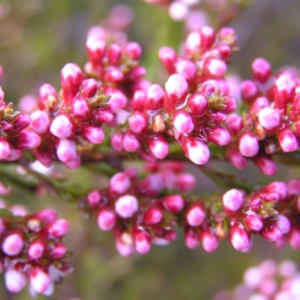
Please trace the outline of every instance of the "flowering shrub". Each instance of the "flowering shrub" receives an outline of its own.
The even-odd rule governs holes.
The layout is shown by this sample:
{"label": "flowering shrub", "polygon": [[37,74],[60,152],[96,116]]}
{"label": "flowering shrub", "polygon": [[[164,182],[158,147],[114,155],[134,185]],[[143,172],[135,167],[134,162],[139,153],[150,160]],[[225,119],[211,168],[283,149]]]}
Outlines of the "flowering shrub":
{"label": "flowering shrub", "polygon": [[[163,45],[157,55],[169,76],[163,85],[147,80],[146,69],[141,63],[142,47],[136,42],[127,42],[125,33],[119,34],[130,22],[130,11],[122,11],[125,21],[106,29],[100,26],[90,29],[85,45],[88,59],[83,67],[69,62],[61,69],[59,89],[47,82],[40,87],[34,110],[20,113],[5,99],[3,89],[0,93],[0,153],[2,181],[0,192],[5,198],[15,187],[15,182],[37,194],[37,190],[44,187],[51,193],[77,205],[85,215],[95,216],[100,231],[111,231],[119,254],[127,257],[135,252],[147,254],[153,245],[167,245],[175,240],[179,229],[183,230],[185,246],[192,249],[201,245],[206,252],[214,252],[222,240],[228,241],[236,251],[247,252],[252,249],[254,235],[274,243],[277,248],[288,244],[295,250],[300,249],[300,179],[295,178],[285,182],[271,179],[265,184],[241,182],[229,174],[221,173],[210,162],[226,161],[241,171],[251,160],[264,176],[274,176],[278,165],[297,161],[300,136],[300,79],[290,70],[275,72],[269,62],[263,58],[256,58],[251,66],[252,77],[233,87],[226,77],[227,65],[239,47],[235,31],[228,26],[217,30],[207,25],[188,34],[180,51]],[[31,214],[23,207],[10,207],[3,202],[0,212],[0,267],[4,274],[6,288],[13,293],[20,292],[29,280],[31,295],[42,294],[49,296],[61,278],[72,271],[71,255],[62,240],[68,231],[69,225],[65,219],[58,219],[56,210],[46,209]],[[106,178],[107,186],[94,186],[90,191],[80,187],[70,188],[60,179],[64,172],[61,165],[70,170],[92,165]],[[187,166],[196,165],[203,173],[217,182],[225,190],[208,195],[193,191],[198,181]],[[264,296],[248,299],[287,299],[270,292],[263,290]],[[35,179],[29,187],[20,179],[25,175]],[[30,106],[28,97],[22,102],[23,107]],[[233,89],[240,89],[240,96],[234,96]],[[258,288],[258,283],[250,284],[252,289]],[[188,1],[175,1],[178,6]],[[41,173],[41,166],[46,167],[46,173]],[[288,271],[279,271],[284,278]],[[292,263],[281,270],[293,267]]]}

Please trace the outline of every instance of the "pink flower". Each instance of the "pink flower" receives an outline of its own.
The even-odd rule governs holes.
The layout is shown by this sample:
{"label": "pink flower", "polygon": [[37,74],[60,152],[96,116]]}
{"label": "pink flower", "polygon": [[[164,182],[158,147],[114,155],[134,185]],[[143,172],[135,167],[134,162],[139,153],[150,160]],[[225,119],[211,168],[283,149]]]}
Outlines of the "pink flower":
{"label": "pink flower", "polygon": [[24,239],[21,233],[13,233],[8,235],[3,239],[2,246],[2,250],[6,255],[10,256],[14,256],[20,254],[24,247]]}
{"label": "pink flower", "polygon": [[115,203],[115,208],[116,212],[120,217],[125,218],[129,218],[133,216],[137,211],[139,206],[138,201],[135,196],[129,195],[124,195],[117,199],[117,200]]}

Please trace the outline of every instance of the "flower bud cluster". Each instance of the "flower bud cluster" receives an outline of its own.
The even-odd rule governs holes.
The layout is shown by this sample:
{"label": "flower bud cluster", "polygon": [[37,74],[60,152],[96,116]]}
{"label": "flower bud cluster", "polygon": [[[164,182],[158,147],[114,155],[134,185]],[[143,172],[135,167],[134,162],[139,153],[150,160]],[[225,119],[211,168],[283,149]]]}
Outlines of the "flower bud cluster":
{"label": "flower bud cluster", "polygon": [[300,273],[298,269],[297,264],[290,260],[286,260],[278,264],[272,260],[265,260],[260,265],[251,267],[246,270],[243,277],[243,283],[236,287],[233,293],[225,293],[224,291],[215,296],[213,300],[232,300],[247,299],[252,300],[256,299],[263,300],[267,300],[300,299],[300,293],[299,289],[300,279]]}
{"label": "flower bud cluster", "polygon": [[94,79],[84,79],[82,72],[77,65],[69,63],[61,71],[61,90],[58,94],[54,87],[49,84],[45,84],[40,87],[39,94],[39,109],[31,114],[31,127],[42,139],[42,144],[34,151],[35,155],[40,162],[47,167],[51,165],[54,159],[58,159],[64,163],[68,168],[77,168],[80,164],[80,156],[77,145],[101,144],[105,136],[101,126],[105,123],[112,121],[113,115],[110,105],[107,103],[109,98]]}
{"label": "flower bud cluster", "polygon": [[12,103],[6,104],[4,101],[4,93],[0,86],[0,160],[12,161],[16,160],[22,156],[24,150],[29,150],[37,147],[40,145],[41,141],[40,137],[31,130],[27,128],[30,123],[30,119],[28,115],[15,111],[14,111]]}
{"label": "flower bud cluster", "polygon": [[226,124],[232,138],[228,148],[227,155],[232,164],[236,167],[240,169],[245,167],[248,158],[253,159],[254,162],[265,175],[274,175],[276,171],[276,165],[272,157],[273,154],[280,152],[287,153],[297,151],[299,147],[300,127],[299,111],[300,107],[298,103],[300,98],[300,91],[299,80],[291,71],[284,71],[277,74],[272,73],[271,66],[269,62],[262,58],[257,58],[252,65],[253,80],[246,80],[241,83],[241,96],[247,112],[242,119],[241,115],[234,114],[229,117]]}
{"label": "flower bud cluster", "polygon": [[204,84],[211,83],[220,91],[222,96],[228,95],[229,89],[227,82],[223,79],[227,69],[226,63],[230,60],[231,55],[236,48],[236,40],[237,40],[235,32],[232,28],[224,27],[217,34],[211,26],[203,26],[200,30],[191,32],[185,40],[183,52],[180,56],[170,47],[164,47],[160,49],[159,54],[160,59],[169,74],[179,74],[187,80],[190,92],[194,92],[200,83]]}
{"label": "flower bud cluster", "polygon": [[0,252],[0,262],[1,270],[4,274],[6,288],[13,293],[20,292],[26,285],[29,280],[30,295],[42,294],[48,296],[53,293],[55,284],[60,282],[61,278],[72,271],[70,256],[62,240],[68,231],[69,226],[67,221],[63,219],[57,219],[57,214],[54,210],[46,209],[30,215],[26,214],[26,209],[20,206],[9,208],[13,215],[6,211],[1,214],[0,223],[0,229],[1,233],[0,242],[1,247]]}
{"label": "flower bud cluster", "polygon": [[101,230],[108,231],[113,230],[116,242],[116,247],[121,255],[128,256],[135,251],[142,254],[147,253],[150,249],[152,244],[164,245],[176,239],[176,227],[181,227],[184,232],[186,246],[192,249],[202,244],[205,251],[211,252],[217,249],[220,240],[227,239],[237,251],[248,252],[252,246],[251,234],[259,234],[265,239],[275,243],[279,248],[288,242],[293,249],[300,249],[300,225],[299,221],[300,207],[299,209],[300,180],[292,180],[286,184],[282,182],[274,182],[254,192],[247,196],[242,190],[232,189],[222,195],[210,196],[209,201],[196,195],[190,195],[195,183],[195,179],[191,174],[183,173],[183,163],[165,161],[161,163],[147,163],[146,170],[152,174],[140,179],[136,170],[131,168],[116,174],[111,178],[108,188],[104,190],[94,190],[89,193],[86,199],[85,208],[97,214],[98,225]]}
{"label": "flower bud cluster", "polygon": [[95,78],[100,81],[102,86],[110,91],[114,92],[114,91],[123,93],[127,96],[129,96],[137,90],[144,89],[148,86],[148,82],[143,78],[146,73],[146,69],[139,64],[139,59],[142,53],[142,50],[139,44],[135,42],[126,42],[125,44],[121,45],[117,43],[108,44],[104,38],[98,35],[92,34],[88,36],[86,43],[86,47],[88,54],[89,61],[85,65],[85,71],[88,77]]}
{"label": "flower bud cluster", "polygon": [[[210,199],[211,203],[199,203],[202,209],[203,220],[200,226],[194,226],[187,219],[188,223],[185,228],[186,244],[189,248],[193,248],[197,246],[202,242],[203,247],[207,252],[214,251],[217,247],[220,239],[228,239],[229,241],[236,250],[244,252],[251,250],[252,244],[251,235],[255,234],[259,234],[265,239],[269,241],[274,242],[277,247],[281,247],[287,243],[294,249],[300,249],[299,204],[300,180],[292,180],[286,184],[282,182],[274,182],[254,192],[247,196],[243,191],[236,189],[232,189],[223,194],[220,202],[220,198]],[[210,241],[207,246],[203,236],[209,232]],[[190,207],[194,207],[194,202]],[[196,208],[200,211],[200,208]]]}
{"label": "flower bud cluster", "polygon": [[111,139],[111,143],[113,148],[118,151],[137,152],[146,160],[163,159],[169,154],[169,145],[174,138],[182,148],[189,159],[196,164],[203,165],[208,161],[210,154],[207,144],[211,142],[219,146],[225,146],[230,140],[230,136],[228,130],[222,127],[222,123],[226,120],[228,114],[232,112],[236,109],[236,103],[233,98],[226,96],[221,96],[220,91],[212,84],[208,82],[199,85],[197,90],[193,93],[189,93],[189,89],[187,80],[179,74],[173,74],[169,78],[165,85],[165,91],[158,84],[151,84],[146,93],[140,90],[135,92],[133,96],[132,105],[133,113],[127,115],[128,123],[124,123],[122,129],[114,133]]}
{"label": "flower bud cluster", "polygon": [[97,221],[100,229],[106,231],[112,230],[115,237],[116,247],[121,255],[126,256],[136,252],[143,254],[147,253],[151,248],[151,244],[165,245],[175,240],[177,235],[175,230],[178,220],[177,216],[184,208],[186,204],[185,194],[193,189],[195,184],[195,180],[194,176],[183,171],[185,164],[174,162],[165,162],[160,164],[152,163],[147,163],[147,170],[152,173],[142,179],[138,179],[138,174],[136,168],[130,168],[116,174],[111,179],[108,188],[104,190],[94,190],[89,193],[86,199],[86,208],[97,214]]}

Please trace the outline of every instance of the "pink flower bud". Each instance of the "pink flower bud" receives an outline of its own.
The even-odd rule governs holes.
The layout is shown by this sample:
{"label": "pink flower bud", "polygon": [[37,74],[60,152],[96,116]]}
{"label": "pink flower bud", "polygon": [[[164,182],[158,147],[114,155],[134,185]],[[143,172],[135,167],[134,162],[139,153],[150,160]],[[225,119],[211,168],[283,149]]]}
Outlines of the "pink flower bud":
{"label": "pink flower bud", "polygon": [[101,192],[97,190],[94,190],[90,192],[87,196],[87,200],[88,204],[92,207],[96,207],[95,206],[99,205],[102,197]]}
{"label": "pink flower bud", "polygon": [[[81,98],[75,98],[73,102],[72,103],[71,108],[73,116],[78,120],[82,121],[88,119],[89,117],[90,112],[90,108],[88,103],[85,99]],[[54,122],[56,120],[55,118]],[[65,115],[60,115],[63,116]]]}
{"label": "pink flower bud", "polygon": [[[284,108],[288,101],[290,101],[294,94],[296,86],[296,82],[294,78],[291,74],[286,73],[282,73],[277,79],[276,82],[277,92],[280,98],[280,103],[283,105],[279,105],[279,108],[282,109]],[[276,102],[277,104],[279,103],[277,102]]]}
{"label": "pink flower bud", "polygon": [[24,130],[20,132],[19,136],[16,141],[15,143],[16,143],[17,148],[24,150],[28,150],[36,148],[41,144],[41,138],[35,133],[32,130],[28,129],[24,129]]}
{"label": "pink flower bud", "polygon": [[121,46],[115,43],[114,43],[110,45],[107,51],[107,57],[111,65],[118,65],[120,61],[121,55]]}
{"label": "pink flower bud", "polygon": [[239,150],[243,156],[249,157],[253,157],[254,156],[258,153],[259,149],[259,143],[257,137],[253,135],[255,134],[250,133],[247,133],[243,134],[239,141]]}
{"label": "pink flower bud", "polygon": [[220,128],[215,128],[207,132],[208,134],[208,139],[209,141],[214,143],[219,146],[223,146],[228,144],[231,138],[229,133],[225,128],[219,127]]}
{"label": "pink flower bud", "polygon": [[229,214],[233,214],[239,211],[242,207],[244,203],[244,194],[242,191],[235,189],[231,189],[224,194],[222,198],[222,202],[224,210]]}
{"label": "pink flower bud", "polygon": [[194,227],[202,224],[206,216],[206,214],[204,206],[202,202],[195,202],[191,205],[190,205],[185,215],[186,221],[189,225]]}
{"label": "pink flower bud", "polygon": [[200,31],[200,32],[201,50],[204,51],[208,50],[214,43],[215,39],[215,33],[213,28],[209,26],[203,26]]}
{"label": "pink flower bud", "polygon": [[51,167],[52,163],[53,163],[52,150],[48,149],[37,149],[34,154],[35,154],[35,156],[42,165],[47,168]]}
{"label": "pink flower bud", "polygon": [[147,95],[146,100],[144,105],[146,110],[152,110],[161,109],[163,106],[164,98],[165,94],[164,91],[161,86],[157,84],[152,84],[147,91]]}
{"label": "pink flower bud", "polygon": [[262,58],[256,58],[252,64],[251,68],[252,68],[253,77],[254,79],[259,81],[260,82],[266,82],[270,76],[271,74],[271,66],[269,63],[269,62]]}
{"label": "pink flower bud", "polygon": [[250,249],[251,245],[251,241],[250,232],[249,232],[244,228],[242,224],[236,223],[230,227],[230,241],[232,245],[236,250],[244,252],[248,252]]}
{"label": "pink flower bud", "polygon": [[43,111],[36,111],[32,113],[30,117],[31,117],[31,122],[30,127],[31,125],[32,130],[38,134],[42,134],[46,133],[49,127],[50,123],[50,119],[47,113]]}
{"label": "pink flower bud", "polygon": [[254,162],[258,168],[259,168],[262,173],[268,176],[272,176],[276,174],[277,169],[275,161],[270,157],[268,156],[260,155],[254,159]]}
{"label": "pink flower bud", "polygon": [[128,43],[124,45],[122,49],[122,53],[135,60],[138,60],[140,58],[142,51],[142,50],[139,44],[135,42],[128,42]]}
{"label": "pink flower bud", "polygon": [[15,119],[13,123],[13,128],[17,131],[22,131],[24,129],[28,126],[29,126],[31,120],[29,116],[26,114],[22,114],[21,112]]}
{"label": "pink flower bud", "polygon": [[225,104],[226,108],[222,110],[223,113],[228,114],[232,113],[236,110],[237,106],[236,101],[234,98],[230,97],[226,97],[224,102],[224,106]]}
{"label": "pink flower bud", "polygon": [[120,238],[116,238],[115,242],[116,248],[120,255],[124,257],[127,257],[133,254],[134,252],[134,247],[132,243],[124,243]]}
{"label": "pink flower bud", "polygon": [[114,134],[111,139],[111,144],[113,149],[117,151],[122,151],[123,147],[123,134],[120,132],[118,132]]}
{"label": "pink flower bud", "polygon": [[[184,192],[191,191],[194,189],[196,182],[195,176],[191,174],[187,173],[182,173],[177,176],[175,184],[175,188],[177,188],[180,192]],[[167,181],[169,178],[168,176]]]}
{"label": "pink flower bud", "polygon": [[121,197],[115,202],[115,210],[118,215],[123,218],[131,218],[137,211],[139,207],[139,205],[138,201],[135,196],[129,195],[125,195]]}
{"label": "pink flower bud", "polygon": [[28,255],[30,259],[34,259],[35,260],[41,258],[43,256],[45,249],[45,244],[42,240],[38,239],[36,239],[30,244],[27,251],[28,251]]}
{"label": "pink flower bud", "polygon": [[122,72],[117,68],[113,67],[111,67],[107,69],[104,77],[104,80],[112,83],[117,83],[121,82],[124,78],[124,76]]}
{"label": "pink flower bud", "polygon": [[10,145],[6,140],[2,139],[0,139],[0,160],[6,159],[8,158],[11,151],[11,149]]}
{"label": "pink flower bud", "polygon": [[66,246],[61,242],[57,242],[59,243],[55,243],[53,249],[51,249],[51,253],[50,256],[55,259],[59,259],[63,257],[67,252]]}
{"label": "pink flower bud", "polygon": [[200,94],[192,94],[188,99],[188,106],[190,110],[190,113],[194,116],[200,116],[207,110],[208,106],[208,101],[206,97]]}
{"label": "pink flower bud", "polygon": [[227,118],[226,114],[220,112],[217,112],[213,113],[207,113],[206,116],[208,120],[217,124],[220,124],[224,122]]}
{"label": "pink flower bud", "polygon": [[210,229],[205,229],[207,230],[203,230],[200,237],[201,237],[201,242],[203,247],[205,251],[210,253],[211,252],[215,251],[218,247],[219,243],[219,240],[215,233]]}
{"label": "pink flower bud", "polygon": [[52,97],[53,99],[57,98],[57,94],[56,90],[52,85],[48,84],[45,84],[41,86],[39,90],[39,99],[38,106],[40,110],[44,110],[47,109],[47,105],[46,104],[48,100],[48,99]]}
{"label": "pink flower bud", "polygon": [[47,226],[48,232],[48,234],[56,238],[58,237],[62,237],[66,235],[69,229],[69,225],[67,221],[63,219],[58,219],[54,221]]}
{"label": "pink flower bud", "polygon": [[142,132],[146,129],[148,124],[146,115],[141,113],[134,113],[129,119],[129,126],[132,132],[136,134],[140,134]]}
{"label": "pink flower bud", "polygon": [[277,240],[281,239],[283,235],[280,230],[276,224],[276,222],[271,222],[268,224],[266,224],[260,234],[267,240],[272,242],[276,242]]}
{"label": "pink flower bud", "polygon": [[276,224],[278,228],[283,235],[288,234],[290,231],[292,226],[290,221],[287,217],[282,214],[278,214]]}
{"label": "pink flower bud", "polygon": [[104,231],[109,231],[115,226],[116,222],[116,215],[114,211],[108,207],[103,207],[98,213],[97,220],[99,228]]}
{"label": "pink flower bud", "polygon": [[258,232],[261,231],[264,225],[262,217],[258,214],[255,213],[251,211],[249,211],[244,215],[243,219],[246,225],[250,230],[254,232]]}
{"label": "pink flower bud", "polygon": [[111,111],[103,109],[97,109],[93,112],[93,116],[94,120],[98,123],[108,123],[112,121],[113,119],[113,115]]}
{"label": "pink flower bud", "polygon": [[98,85],[95,79],[91,78],[87,79],[86,79],[82,82],[81,91],[81,97],[84,98],[90,98],[96,95],[96,94],[98,90]]}
{"label": "pink flower bud", "polygon": [[69,137],[72,135],[74,126],[69,117],[64,114],[62,114],[60,115],[55,117],[55,118],[52,122],[50,128],[50,132],[55,136],[61,139],[64,139]]}
{"label": "pink flower bud", "polygon": [[284,129],[279,131],[278,136],[279,143],[281,148],[283,152],[292,152],[297,150],[298,148],[298,143],[297,139],[290,129],[286,128]]}
{"label": "pink flower bud", "polygon": [[280,113],[275,110],[269,107],[268,107],[261,109],[258,114],[258,119],[261,126],[266,129],[270,131],[272,131],[276,129],[280,126],[281,118]]}
{"label": "pink flower bud", "polygon": [[2,250],[6,255],[10,256],[14,256],[20,254],[23,249],[24,245],[24,241],[23,237],[21,233],[14,233],[7,235],[4,239],[2,243]]}
{"label": "pink flower bud", "polygon": [[188,6],[185,2],[177,1],[173,1],[169,6],[169,14],[172,20],[173,19],[175,21],[182,21],[187,17],[188,11]]}
{"label": "pink flower bud", "polygon": [[185,203],[184,199],[179,195],[172,195],[162,198],[163,207],[164,205],[165,209],[173,213],[177,213],[181,211],[184,207]]}
{"label": "pink flower bud", "polygon": [[164,105],[165,107],[168,111],[172,111],[177,107],[183,104],[185,100],[188,90],[188,85],[186,80],[182,76],[178,74],[173,74],[175,75],[171,75],[165,85],[165,89],[167,96],[165,99]]}
{"label": "pink flower bud", "polygon": [[175,112],[175,113],[173,117],[173,125],[176,130],[179,134],[186,134],[192,132],[194,129],[194,123],[192,118],[190,114],[183,110],[182,110]]}
{"label": "pink flower bud", "polygon": [[16,205],[11,206],[9,209],[13,214],[15,216],[17,216],[24,217],[24,216],[29,214],[29,213],[26,207],[25,206],[16,204]]}
{"label": "pink flower bud", "polygon": [[174,65],[177,58],[177,54],[176,53],[172,48],[168,47],[163,47],[159,50],[159,54],[158,55],[160,60],[168,71],[168,72],[173,73],[174,69]]}
{"label": "pink flower bud", "polygon": [[137,151],[140,147],[140,143],[138,139],[130,132],[126,132],[123,138],[122,144],[125,151],[129,152],[133,152]]}
{"label": "pink flower bud", "polygon": [[131,184],[129,178],[123,173],[117,173],[110,179],[109,188],[110,192],[114,193],[112,194],[120,195],[126,192],[129,188]]}
{"label": "pink flower bud", "polygon": [[194,137],[190,137],[183,143],[182,147],[184,151],[186,156],[194,163],[198,165],[202,165],[206,164],[209,159],[210,155],[209,149],[208,146],[198,139]]}
{"label": "pink flower bud", "polygon": [[298,179],[294,179],[290,180],[287,184],[287,197],[292,197],[297,195],[300,194],[300,180]]}
{"label": "pink flower bud", "polygon": [[162,136],[157,136],[159,137],[151,138],[150,138],[148,142],[149,144],[149,149],[154,157],[158,159],[164,159],[169,153],[169,144],[166,139]]}
{"label": "pink flower bud", "polygon": [[216,58],[212,58],[210,57],[204,61],[203,70],[205,75],[211,78],[221,78],[225,75],[227,68],[225,63],[223,60]]}
{"label": "pink flower bud", "polygon": [[26,285],[27,281],[27,279],[26,275],[16,270],[12,269],[8,269],[5,273],[5,285],[9,292],[13,293],[17,293],[21,291]]}
{"label": "pink flower bud", "polygon": [[70,169],[75,169],[79,168],[80,164],[81,158],[80,154],[77,152],[75,157],[72,159],[64,163],[66,167],[68,167]]}
{"label": "pink flower bud", "polygon": [[104,137],[104,133],[101,127],[96,126],[92,125],[87,125],[89,126],[84,127],[82,131],[82,134],[84,138],[92,144],[100,144],[103,142],[105,135]]}
{"label": "pink flower bud", "polygon": [[201,41],[201,33],[199,32],[193,32],[189,34],[185,42],[184,49],[185,53],[191,56],[197,55],[200,51]]}
{"label": "pink flower bud", "polygon": [[160,223],[163,218],[163,214],[161,209],[157,207],[150,207],[145,213],[143,218],[144,222],[148,225],[151,225]]}
{"label": "pink flower bud", "polygon": [[140,230],[134,230],[133,234],[134,246],[135,250],[139,253],[141,254],[145,254],[149,252],[151,248],[151,239],[148,233],[144,231]]}
{"label": "pink flower bud", "polygon": [[180,75],[184,77],[187,80],[192,80],[196,74],[196,67],[194,63],[192,61],[188,60],[180,59],[175,65],[175,72]]}
{"label": "pink flower bud", "polygon": [[110,97],[107,103],[109,106],[111,112],[115,112],[120,109],[125,107],[127,103],[127,97],[121,91],[114,89],[107,89],[106,93],[110,96]]}
{"label": "pink flower bud", "polygon": [[263,96],[259,97],[253,102],[253,103],[250,109],[250,113],[253,114],[257,113],[258,112],[262,109],[268,107],[269,107],[269,102],[267,98]]}
{"label": "pink flower bud", "polygon": [[23,151],[21,150],[17,150],[11,149],[8,156],[6,160],[11,161],[13,161],[18,159],[22,157],[23,153]]}
{"label": "pink flower bud", "polygon": [[70,168],[71,169],[77,169],[80,165],[81,161],[81,157],[79,153],[77,152],[75,157],[72,159],[64,163],[66,167]]}
{"label": "pink flower bud", "polygon": [[268,201],[268,194],[275,194],[273,197],[273,199],[274,197],[276,202],[281,201],[285,199],[287,195],[287,186],[284,182],[276,181],[274,182],[273,182],[263,188],[264,198],[265,201]]}
{"label": "pink flower bud", "polygon": [[158,173],[156,173],[148,176],[140,182],[139,187],[140,192],[148,196],[152,197],[157,195],[162,192],[162,191],[164,188],[164,183],[162,175]]}
{"label": "pink flower bud", "polygon": [[72,63],[69,63],[65,65],[61,71],[61,85],[63,93],[63,97],[66,103],[70,105],[74,98],[78,92],[80,87],[83,80],[83,76],[82,72],[78,66]]}
{"label": "pink flower bud", "polygon": [[30,276],[30,284],[32,288],[35,292],[43,294],[44,293],[45,293],[50,286],[51,284],[51,280],[49,274],[45,273],[42,269],[38,268],[35,268],[31,271]]}
{"label": "pink flower bud", "polygon": [[242,129],[243,127],[243,121],[241,116],[237,114],[232,114],[227,117],[226,124],[227,127],[229,132],[234,135],[238,134]]}
{"label": "pink flower bud", "polygon": [[134,94],[133,96],[131,105],[133,110],[135,111],[139,111],[140,112],[144,111],[144,103],[146,102],[146,98],[147,96],[146,92],[141,90],[137,90]]}
{"label": "pink flower bud", "polygon": [[41,221],[41,222],[50,223],[57,219],[57,212],[55,210],[51,209],[44,209],[34,214],[33,217]]}
{"label": "pink flower bud", "polygon": [[77,149],[76,144],[73,140],[65,139],[61,139],[58,144],[56,153],[58,158],[63,162],[66,163],[70,161],[74,161],[76,159],[77,153]]}
{"label": "pink flower bud", "polygon": [[232,54],[232,50],[229,45],[225,44],[220,44],[217,46],[217,50],[219,54],[221,59],[225,61],[228,61],[230,58]]}
{"label": "pink flower bud", "polygon": [[[146,69],[143,67],[139,65],[136,66],[131,68],[131,69],[127,75],[126,78],[132,82],[137,81],[143,77],[146,73]],[[139,89],[142,90],[147,90],[151,84],[146,81],[140,80],[141,86],[137,83],[136,83],[137,85],[135,89],[133,89],[134,91]]]}
{"label": "pink flower bud", "polygon": [[291,248],[295,249],[296,250],[300,249],[300,227],[293,227],[289,235],[289,241]]}
{"label": "pink flower bud", "polygon": [[225,43],[231,46],[234,46],[236,43],[237,38],[234,29],[233,29],[229,27],[224,27],[220,29],[219,33],[218,33],[221,40]]}
{"label": "pink flower bud", "polygon": [[86,46],[88,53],[89,59],[93,65],[94,66],[96,66],[101,65],[103,57],[104,57],[106,49],[106,44],[105,40],[99,37],[93,36],[89,36],[86,42]]}
{"label": "pink flower bud", "polygon": [[258,94],[258,88],[256,84],[251,80],[246,80],[241,83],[241,94],[242,98],[246,103],[250,103],[254,101]]}
{"label": "pink flower bud", "polygon": [[189,228],[184,230],[184,239],[186,247],[190,249],[194,249],[199,246],[200,242],[198,236],[198,234],[191,228]]}

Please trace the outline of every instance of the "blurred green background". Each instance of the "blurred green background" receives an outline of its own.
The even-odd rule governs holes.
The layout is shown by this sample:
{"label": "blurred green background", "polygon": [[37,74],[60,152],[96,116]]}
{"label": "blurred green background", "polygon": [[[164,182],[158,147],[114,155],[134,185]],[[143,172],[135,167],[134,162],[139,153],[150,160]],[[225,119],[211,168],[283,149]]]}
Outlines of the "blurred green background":
{"label": "blurred green background", "polygon": [[[88,300],[105,299],[144,300],[211,299],[218,290],[233,287],[242,280],[243,271],[248,267],[268,258],[279,260],[290,258],[299,263],[300,254],[287,248],[277,249],[271,244],[254,237],[254,249],[248,254],[236,252],[228,243],[223,242],[217,251],[211,254],[205,253],[201,247],[191,251],[184,246],[183,238],[180,234],[176,242],[166,247],[153,246],[152,252],[144,256],[136,255],[129,258],[123,258],[116,252],[111,234],[98,231],[95,219],[88,220],[71,205],[49,197],[45,197],[37,203],[28,195],[20,193],[13,196],[13,201],[26,204],[33,211],[46,207],[51,207],[59,210],[60,216],[70,220],[71,228],[66,241],[68,248],[75,252],[74,259],[75,269],[74,273],[66,277],[62,285],[57,287],[52,299],[77,299]],[[86,33],[91,26],[99,25],[108,16],[110,8],[117,3],[127,4],[133,9],[134,19],[127,31],[129,40],[139,41],[143,49],[142,65],[147,67],[148,77],[151,81],[163,84],[167,77],[160,67],[157,56],[158,48],[168,45],[178,48],[186,33],[183,24],[171,21],[166,11],[137,0],[118,1],[112,0],[25,0],[1,0],[0,5],[0,60],[4,73],[0,80],[1,86],[5,89],[5,101],[17,103],[21,97],[27,94],[37,95],[39,86],[47,82],[58,88],[60,79],[59,72],[65,63],[74,62],[83,67],[87,59],[85,48]],[[276,69],[287,65],[300,68],[300,0],[258,0],[226,24],[236,29],[239,39],[240,52],[233,56],[230,72],[239,74],[243,79],[250,78],[250,64],[258,56],[268,59]],[[251,166],[245,171],[237,173],[237,177],[268,181],[260,175],[256,169]],[[1,280],[0,299],[30,299],[26,290],[17,295],[7,294]],[[199,193],[215,191],[217,187],[199,174]],[[284,168],[279,170],[277,179],[286,180],[293,177],[300,177],[297,169]],[[81,172],[76,172],[72,180],[84,184],[90,184],[91,178]],[[219,18],[218,11],[208,10],[209,24],[217,27]],[[227,169],[229,165],[223,165],[219,167]],[[102,184],[94,181],[94,186]],[[39,299],[47,298],[40,295]]]}

